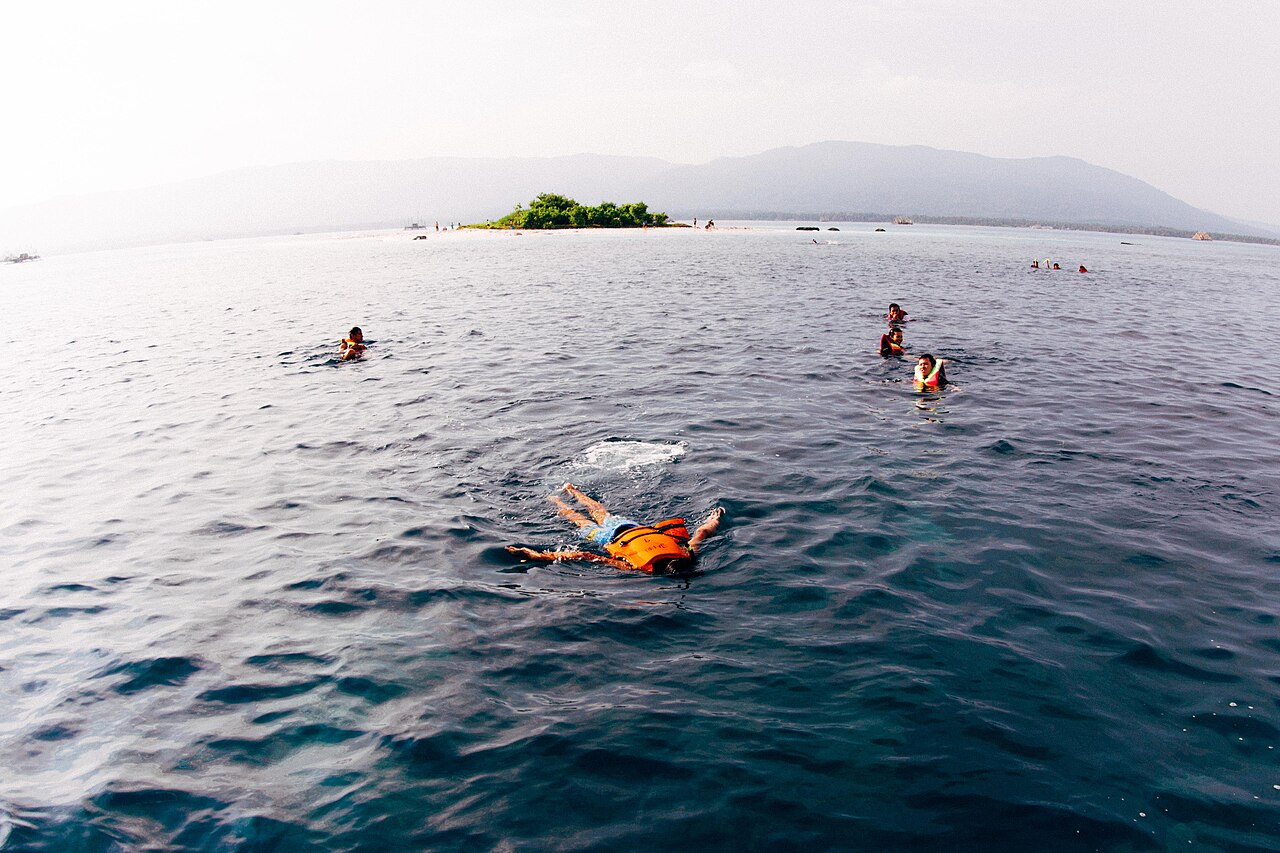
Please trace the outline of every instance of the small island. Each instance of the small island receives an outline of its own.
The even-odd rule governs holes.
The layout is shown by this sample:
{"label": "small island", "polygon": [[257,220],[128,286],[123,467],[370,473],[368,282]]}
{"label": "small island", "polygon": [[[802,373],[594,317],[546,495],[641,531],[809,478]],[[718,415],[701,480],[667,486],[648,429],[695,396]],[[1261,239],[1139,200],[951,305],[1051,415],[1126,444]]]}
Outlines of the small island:
{"label": "small island", "polygon": [[596,207],[585,206],[566,196],[550,193],[541,193],[527,207],[517,204],[512,212],[498,220],[462,226],[466,228],[491,229],[554,229],[667,227],[671,225],[667,214],[648,211],[647,203],[639,202],[619,205],[611,202],[603,202]]}

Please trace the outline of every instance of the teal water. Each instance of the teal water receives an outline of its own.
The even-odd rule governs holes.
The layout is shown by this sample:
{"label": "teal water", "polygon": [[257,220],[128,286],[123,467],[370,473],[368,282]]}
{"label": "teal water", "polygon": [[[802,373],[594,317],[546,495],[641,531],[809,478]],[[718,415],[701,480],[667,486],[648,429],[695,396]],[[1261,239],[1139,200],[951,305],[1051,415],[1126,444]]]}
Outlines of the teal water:
{"label": "teal water", "polygon": [[[11,327],[3,408],[0,630],[0,850],[639,850],[688,848],[774,850],[1269,850],[1280,846],[1279,448],[1272,362],[1280,345],[1276,248],[1052,231],[843,224],[817,235],[764,224],[747,230],[526,234],[351,234],[218,242],[57,257],[0,270]],[[655,578],[593,565],[520,563],[503,546],[573,543],[544,496],[570,478],[617,510],[649,520],[729,511],[692,579]],[[918,395],[908,361],[877,356],[888,301],[908,309],[907,347],[949,358],[950,387]],[[336,340],[358,323],[372,345],[365,361],[337,363]],[[1029,270],[1033,256],[1094,272]]]}

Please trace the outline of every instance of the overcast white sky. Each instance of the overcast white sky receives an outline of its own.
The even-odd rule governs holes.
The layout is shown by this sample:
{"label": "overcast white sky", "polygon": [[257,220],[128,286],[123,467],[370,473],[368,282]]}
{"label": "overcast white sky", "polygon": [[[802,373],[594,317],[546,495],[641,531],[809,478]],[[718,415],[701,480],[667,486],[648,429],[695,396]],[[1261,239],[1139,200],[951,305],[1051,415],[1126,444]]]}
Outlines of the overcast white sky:
{"label": "overcast white sky", "polygon": [[5,31],[0,56],[0,208],[67,194],[143,186],[245,166],[323,159],[404,159],[436,155],[499,156],[584,153],[648,155],[689,163],[832,139],[932,146],[1006,157],[1070,155],[1135,176],[1193,204],[1227,215],[1280,225],[1280,1],[1051,2],[932,0],[849,0],[845,2],[491,2],[321,2],[294,3],[50,2],[0,6]]}

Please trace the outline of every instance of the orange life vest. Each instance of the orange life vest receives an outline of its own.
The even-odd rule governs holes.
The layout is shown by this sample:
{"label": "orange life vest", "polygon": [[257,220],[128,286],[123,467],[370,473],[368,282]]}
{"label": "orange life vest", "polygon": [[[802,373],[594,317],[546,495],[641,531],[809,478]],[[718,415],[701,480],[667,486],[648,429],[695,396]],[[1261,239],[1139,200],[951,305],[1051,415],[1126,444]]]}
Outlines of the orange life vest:
{"label": "orange life vest", "polygon": [[690,537],[683,518],[675,518],[663,521],[651,526],[639,526],[626,529],[611,542],[605,545],[605,549],[611,556],[623,560],[635,568],[645,571],[652,571],[653,562],[660,559],[687,559],[692,556],[685,545]]}

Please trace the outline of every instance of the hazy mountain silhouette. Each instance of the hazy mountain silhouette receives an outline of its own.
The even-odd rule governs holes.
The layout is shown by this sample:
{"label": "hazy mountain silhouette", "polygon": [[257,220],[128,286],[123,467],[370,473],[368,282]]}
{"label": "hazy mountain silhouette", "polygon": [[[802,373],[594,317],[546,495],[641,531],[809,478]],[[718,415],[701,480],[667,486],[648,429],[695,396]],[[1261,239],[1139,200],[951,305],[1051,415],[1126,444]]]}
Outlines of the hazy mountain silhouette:
{"label": "hazy mountain silhouette", "polygon": [[1002,159],[920,146],[891,146],[849,142],[824,142],[801,147],[782,148],[747,157],[718,159],[704,165],[674,167],[640,184],[643,197],[656,209],[674,209],[724,217],[761,212],[862,213],[977,217],[1106,225],[1157,226],[1271,236],[1277,235],[1191,206],[1135,178],[1073,158]]}
{"label": "hazy mountain silhouette", "polygon": [[33,247],[41,251],[287,232],[404,225],[412,219],[473,222],[498,217],[542,191],[563,193],[589,204],[640,200],[675,217],[732,218],[764,213],[806,215],[857,213],[982,217],[1063,223],[1176,228],[1275,237],[1276,233],[1194,208],[1139,180],[1071,158],[1000,159],[918,146],[901,147],[845,142],[826,142],[795,148],[782,148],[747,157],[718,159],[702,165],[674,165],[658,159],[588,155],[547,158],[433,158],[404,161],[341,162],[329,161],[243,169],[151,188],[62,198],[0,211],[0,248]]}

